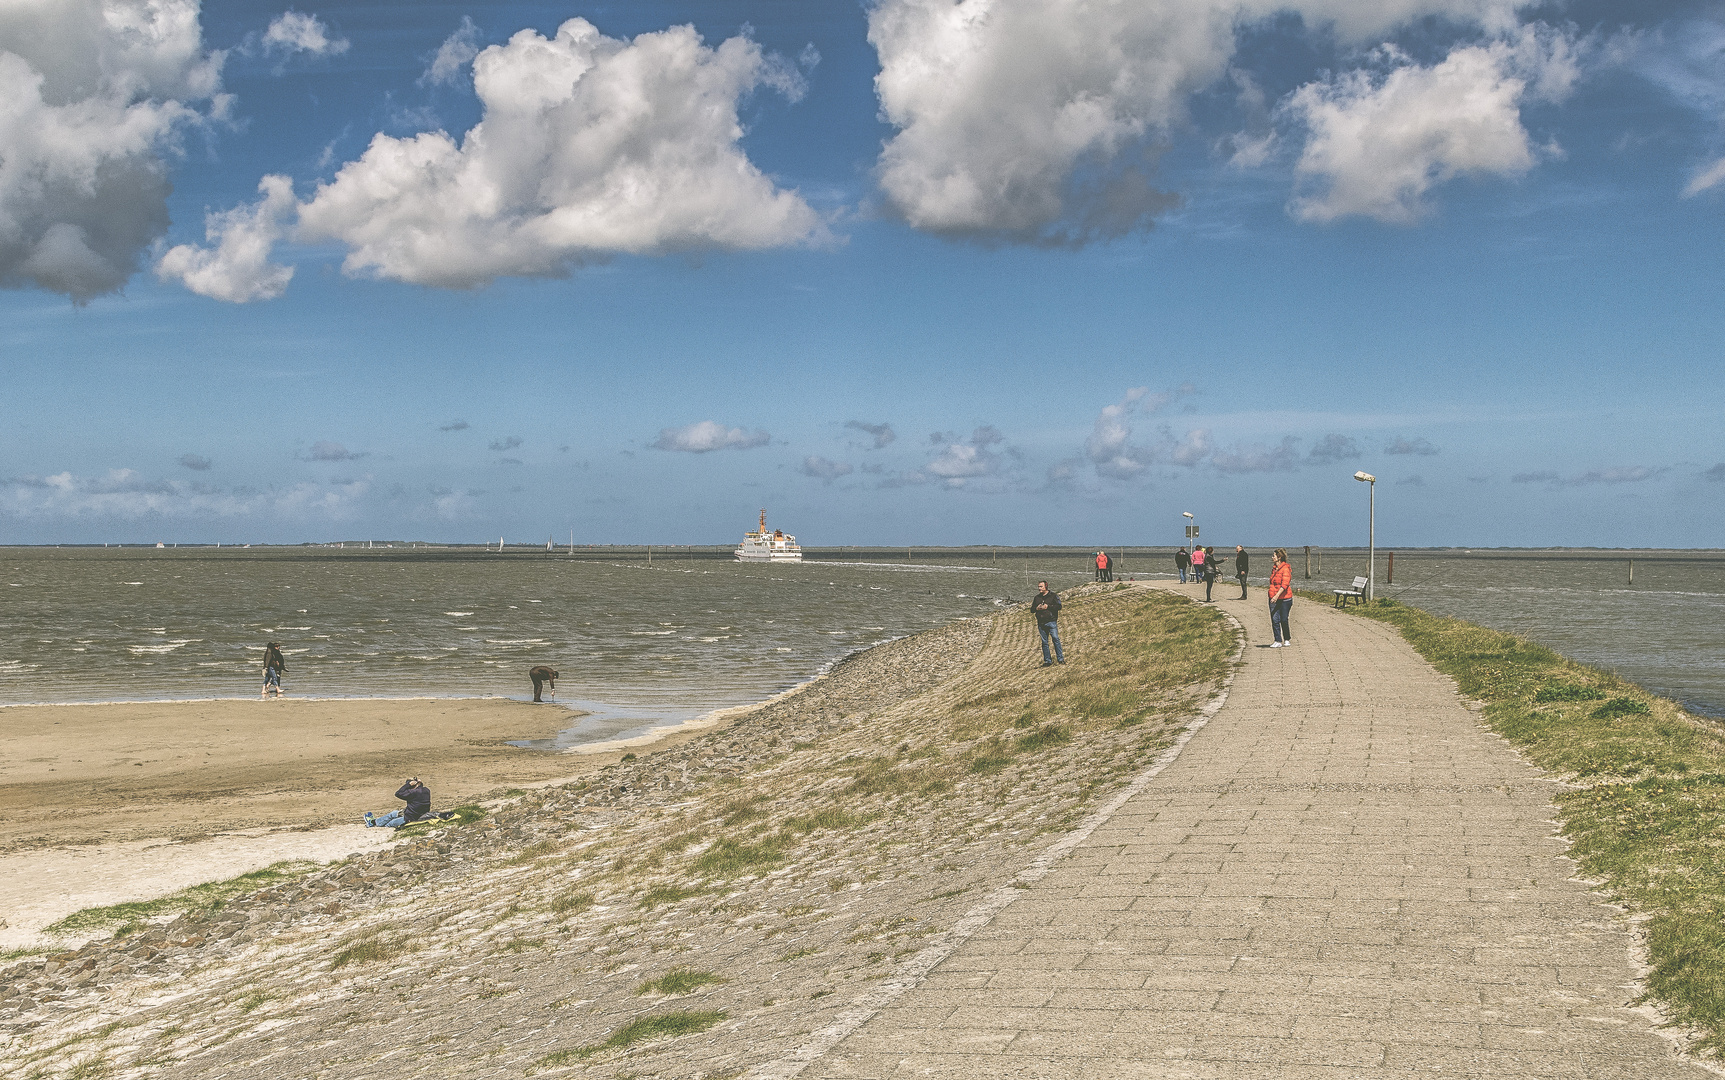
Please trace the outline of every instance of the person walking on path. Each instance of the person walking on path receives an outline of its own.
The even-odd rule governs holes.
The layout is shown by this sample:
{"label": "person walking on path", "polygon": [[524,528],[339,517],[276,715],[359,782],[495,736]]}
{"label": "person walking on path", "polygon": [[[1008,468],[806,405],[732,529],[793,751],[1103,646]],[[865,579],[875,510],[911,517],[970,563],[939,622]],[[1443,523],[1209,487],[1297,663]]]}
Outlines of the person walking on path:
{"label": "person walking on path", "polygon": [[1194,581],[1201,580],[1204,574],[1206,559],[1206,553],[1204,547],[1195,545],[1191,554],[1191,569]]}
{"label": "person walking on path", "polygon": [[1203,579],[1205,586],[1205,603],[1213,602],[1211,594],[1215,582],[1220,575],[1220,566],[1215,556],[1213,547],[1208,547],[1202,550],[1204,555],[1203,570]]}
{"label": "person walking on path", "polygon": [[1191,564],[1191,557],[1183,546],[1175,555],[1175,561],[1179,574],[1181,584],[1187,583],[1188,568]]}
{"label": "person walking on path", "polygon": [[[1057,593],[1050,591],[1046,581],[1038,582],[1038,592],[1031,600],[1031,608],[1036,618],[1044,660],[1041,666],[1049,666],[1053,662],[1064,663],[1057,623],[1061,602]],[[1053,657],[1051,661],[1049,645],[1051,638],[1053,643]]]}
{"label": "person walking on path", "polygon": [[1248,595],[1247,582],[1249,571],[1249,556],[1242,545],[1237,545],[1236,550],[1235,565],[1236,573],[1241,589],[1241,599],[1247,599]]}
{"label": "person walking on path", "polygon": [[554,693],[556,688],[556,680],[559,676],[559,672],[555,669],[547,666],[535,666],[529,670],[529,676],[533,686],[533,702],[542,704],[542,687],[547,684]]}
{"label": "person walking on path", "polygon": [[1272,569],[1268,594],[1273,642],[1270,648],[1281,648],[1292,643],[1289,621],[1293,596],[1291,586],[1292,571],[1284,549],[1277,548],[1272,557]]}
{"label": "person walking on path", "polygon": [[266,646],[266,650],[263,665],[263,685],[259,697],[279,696],[282,694],[281,677],[285,670],[285,661],[278,642],[269,642]]}
{"label": "person walking on path", "polygon": [[1095,574],[1094,581],[1101,582],[1105,580],[1106,567],[1107,561],[1105,552],[1097,551],[1095,558]]}

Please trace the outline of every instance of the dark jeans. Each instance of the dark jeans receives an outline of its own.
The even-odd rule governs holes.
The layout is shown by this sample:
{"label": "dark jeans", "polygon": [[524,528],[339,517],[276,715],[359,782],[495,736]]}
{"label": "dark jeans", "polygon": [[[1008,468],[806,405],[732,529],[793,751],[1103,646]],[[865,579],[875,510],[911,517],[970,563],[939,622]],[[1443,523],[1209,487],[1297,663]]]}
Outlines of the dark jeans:
{"label": "dark jeans", "polygon": [[1241,599],[1246,599],[1248,595],[1247,582],[1247,573],[1243,571],[1237,573],[1237,577],[1242,591]]}
{"label": "dark jeans", "polygon": [[1211,594],[1215,580],[1215,575],[1205,575],[1204,582],[1206,587],[1205,602],[1211,602]]}
{"label": "dark jeans", "polygon": [[1181,583],[1187,583],[1187,567],[1178,567]]}
{"label": "dark jeans", "polygon": [[1291,626],[1289,622],[1292,602],[1292,597],[1270,601],[1270,618],[1274,640],[1278,642],[1291,642]]}
{"label": "dark jeans", "polygon": [[[1045,664],[1055,661],[1064,662],[1058,630],[1057,621],[1038,622],[1038,627]],[[1051,639],[1053,643],[1053,657],[1051,661],[1049,645]]]}

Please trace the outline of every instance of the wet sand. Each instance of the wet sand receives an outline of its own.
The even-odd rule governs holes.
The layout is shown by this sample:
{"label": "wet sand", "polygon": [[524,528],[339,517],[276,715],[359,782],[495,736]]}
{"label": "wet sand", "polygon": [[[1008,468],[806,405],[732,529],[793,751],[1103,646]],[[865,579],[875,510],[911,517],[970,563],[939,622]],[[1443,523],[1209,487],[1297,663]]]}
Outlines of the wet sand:
{"label": "wet sand", "polygon": [[388,810],[400,805],[392,795],[407,775],[422,777],[440,808],[467,802],[499,789],[534,784],[586,770],[594,759],[509,746],[508,740],[549,738],[579,716],[566,708],[501,699],[319,700],[284,699],[0,707],[0,856],[36,848],[166,839],[186,841],[240,831],[313,829],[355,822],[365,809]]}

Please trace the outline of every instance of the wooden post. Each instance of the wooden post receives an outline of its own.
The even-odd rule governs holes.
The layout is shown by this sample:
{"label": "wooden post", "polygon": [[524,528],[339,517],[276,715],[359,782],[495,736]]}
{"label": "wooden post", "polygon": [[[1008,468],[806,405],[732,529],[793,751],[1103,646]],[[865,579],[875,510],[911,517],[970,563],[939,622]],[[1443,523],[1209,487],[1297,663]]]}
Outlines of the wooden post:
{"label": "wooden post", "polygon": [[1392,551],[1388,556],[1387,574],[1386,579],[1386,584],[1393,584],[1393,572],[1395,555]]}
{"label": "wooden post", "polygon": [[1310,545],[1305,545],[1305,578],[1309,580],[1312,576],[1312,561],[1311,557],[1312,549]]}
{"label": "wooden post", "polygon": [[1633,585],[1634,581],[1634,574],[1633,557],[1629,561],[1629,572],[1628,583]]}

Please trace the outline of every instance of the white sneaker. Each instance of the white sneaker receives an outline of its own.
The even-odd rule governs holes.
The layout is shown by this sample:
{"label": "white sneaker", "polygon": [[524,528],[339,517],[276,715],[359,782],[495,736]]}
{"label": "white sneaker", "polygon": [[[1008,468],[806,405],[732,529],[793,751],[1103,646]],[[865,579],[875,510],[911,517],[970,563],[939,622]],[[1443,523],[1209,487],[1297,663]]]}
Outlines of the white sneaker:
{"label": "white sneaker", "polygon": [[1282,642],[1275,642],[1270,645],[1271,648],[1279,648],[1283,647]]}

